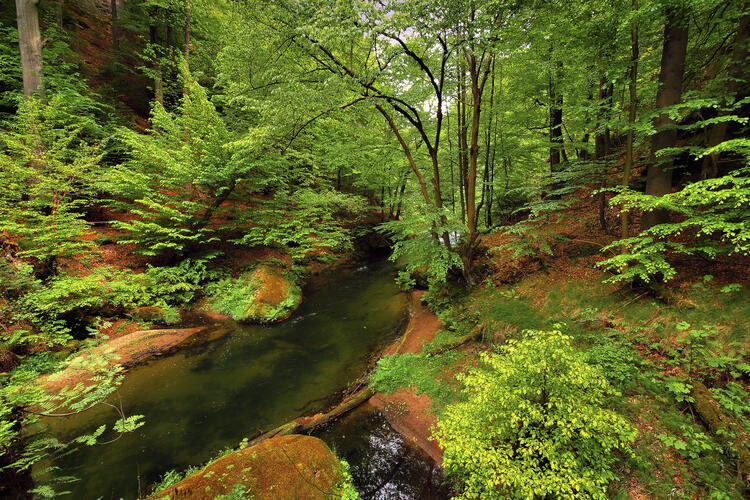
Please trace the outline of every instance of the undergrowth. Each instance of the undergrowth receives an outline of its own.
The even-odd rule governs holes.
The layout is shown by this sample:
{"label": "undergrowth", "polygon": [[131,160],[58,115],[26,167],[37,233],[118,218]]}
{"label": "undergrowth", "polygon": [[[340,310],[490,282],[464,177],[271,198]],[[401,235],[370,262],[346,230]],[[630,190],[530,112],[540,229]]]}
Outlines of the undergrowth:
{"label": "undergrowth", "polygon": [[[599,279],[567,279],[561,285],[549,286],[549,275],[531,275],[515,286],[495,286],[488,283],[467,295],[460,292],[432,292],[428,299],[446,327],[437,334],[433,345],[443,345],[480,323],[487,324],[489,333],[482,339],[490,350],[499,350],[508,339],[519,339],[523,332],[560,324],[588,364],[598,367],[612,387],[623,394],[610,400],[610,406],[635,425],[638,430],[631,458],[621,457],[615,468],[617,478],[609,485],[608,496],[612,498],[629,498],[632,492],[651,498],[743,498],[744,484],[737,480],[735,456],[702,423],[692,409],[691,384],[699,380],[709,386],[721,409],[750,430],[750,396],[745,382],[749,369],[746,333],[750,327],[750,301],[737,286],[729,287],[715,284],[710,275],[683,289],[678,302],[667,304],[648,295],[602,283]],[[457,399],[457,387],[446,382],[447,368],[473,362],[465,356],[453,353],[431,358],[423,354],[394,356],[382,360],[372,378],[375,389],[387,392],[409,386],[434,398],[440,411]]]}

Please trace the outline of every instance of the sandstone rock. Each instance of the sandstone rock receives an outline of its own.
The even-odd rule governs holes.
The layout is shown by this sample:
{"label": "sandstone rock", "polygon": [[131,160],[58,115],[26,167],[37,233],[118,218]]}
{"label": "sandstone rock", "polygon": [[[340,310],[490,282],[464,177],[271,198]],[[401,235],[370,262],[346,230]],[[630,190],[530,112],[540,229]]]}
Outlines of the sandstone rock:
{"label": "sandstone rock", "polygon": [[245,492],[256,500],[269,499],[279,500],[339,498],[338,490],[343,479],[341,465],[328,446],[318,438],[300,435],[290,435],[272,438],[250,447],[234,452],[215,461],[199,472],[191,475],[172,486],[156,494],[151,498],[177,500],[214,498],[218,495],[227,495],[236,484],[244,486]]}

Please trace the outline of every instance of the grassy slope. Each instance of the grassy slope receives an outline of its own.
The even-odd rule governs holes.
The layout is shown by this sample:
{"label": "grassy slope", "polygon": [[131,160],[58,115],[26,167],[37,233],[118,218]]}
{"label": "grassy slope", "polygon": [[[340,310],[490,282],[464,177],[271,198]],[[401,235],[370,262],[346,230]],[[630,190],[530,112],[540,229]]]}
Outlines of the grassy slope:
{"label": "grassy slope", "polygon": [[[634,445],[635,459],[622,459],[617,470],[619,481],[609,489],[613,498],[741,498],[742,483],[737,480],[736,463],[695,414],[685,390],[690,380],[700,380],[713,389],[714,396],[726,403],[725,413],[734,413],[746,428],[750,427],[747,374],[737,373],[748,352],[750,320],[750,294],[742,292],[750,285],[746,267],[736,262],[728,264],[682,263],[680,277],[670,284],[669,303],[644,291],[601,283],[607,277],[593,267],[602,257],[595,249],[614,238],[598,230],[594,218],[579,217],[581,213],[597,213],[580,209],[589,202],[584,197],[564,227],[555,229],[568,235],[570,242],[553,244],[553,256],[517,260],[504,250],[488,252],[479,264],[484,273],[484,281],[468,294],[460,291],[432,301],[448,331],[438,333],[435,344],[467,332],[477,324],[485,324],[487,333],[482,342],[436,358],[392,360],[392,366],[382,366],[376,384],[380,390],[396,390],[400,386],[410,386],[433,399],[432,411],[439,416],[444,406],[460,397],[454,374],[475,363],[478,351],[490,349],[527,329],[561,328],[570,335],[592,363],[601,365],[610,380],[624,395],[609,403],[636,426],[640,433]],[[732,404],[720,391],[738,383],[740,398]],[[488,247],[495,247],[504,237],[492,234],[482,241]],[[730,283],[742,283],[741,291],[721,292]]]}

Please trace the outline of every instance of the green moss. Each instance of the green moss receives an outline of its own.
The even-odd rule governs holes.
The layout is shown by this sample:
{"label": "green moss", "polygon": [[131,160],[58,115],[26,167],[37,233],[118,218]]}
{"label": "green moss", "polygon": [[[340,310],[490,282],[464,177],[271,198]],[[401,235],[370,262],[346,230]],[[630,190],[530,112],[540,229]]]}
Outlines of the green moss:
{"label": "green moss", "polygon": [[210,287],[212,298],[210,302],[212,308],[224,314],[228,314],[234,319],[238,321],[268,323],[272,323],[285,319],[298,307],[302,299],[301,289],[287,275],[283,275],[276,269],[264,265],[258,266],[255,270],[243,273],[236,278],[227,278],[216,283]]}
{"label": "green moss", "polygon": [[434,400],[434,409],[437,413],[448,404],[460,398],[461,394],[458,390],[458,384],[453,377],[449,375],[451,369],[461,364],[465,359],[465,354],[453,351],[434,356],[429,356],[423,353],[419,354],[408,353],[386,356],[379,360],[375,370],[370,377],[370,381],[376,391],[390,394],[402,388],[414,388],[418,394],[426,394]]}

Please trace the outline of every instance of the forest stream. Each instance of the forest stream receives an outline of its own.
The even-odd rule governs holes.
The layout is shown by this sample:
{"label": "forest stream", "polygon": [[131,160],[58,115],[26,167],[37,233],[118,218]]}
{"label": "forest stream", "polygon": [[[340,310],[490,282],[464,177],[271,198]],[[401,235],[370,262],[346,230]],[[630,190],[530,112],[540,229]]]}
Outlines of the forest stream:
{"label": "forest stream", "polygon": [[[236,448],[241,440],[297,417],[327,409],[345,387],[364,373],[372,357],[402,332],[408,302],[393,282],[393,266],[380,261],[348,269],[306,291],[304,303],[288,321],[269,327],[231,323],[229,333],[215,340],[187,348],[173,355],[157,359],[129,371],[118,393],[126,415],[143,414],[147,423],[135,432],[123,435],[113,443],[85,448],[56,460],[56,477],[73,476],[78,479],[61,489],[70,491],[70,499],[134,498],[147,495],[149,485],[156,483],[164,473],[205,463],[226,448]],[[354,481],[364,498],[393,498],[388,492],[398,492],[398,498],[415,498],[420,491],[439,491],[440,475],[431,460],[396,433],[368,405],[325,431],[321,437],[350,462]],[[53,434],[62,440],[90,432],[117,416],[110,408],[99,407],[72,417],[51,422]],[[49,461],[35,471],[37,478],[44,478]]]}

